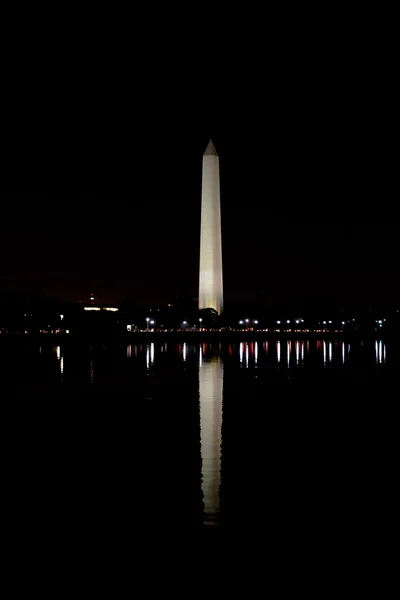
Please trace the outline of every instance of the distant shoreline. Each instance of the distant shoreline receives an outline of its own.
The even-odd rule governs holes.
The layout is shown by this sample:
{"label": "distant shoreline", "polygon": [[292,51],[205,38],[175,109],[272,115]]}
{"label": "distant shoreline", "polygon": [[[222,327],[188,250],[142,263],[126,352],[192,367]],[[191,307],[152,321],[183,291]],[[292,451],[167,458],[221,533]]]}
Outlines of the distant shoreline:
{"label": "distant shoreline", "polygon": [[111,332],[64,334],[66,333],[52,334],[0,334],[0,341],[28,341],[53,344],[60,342],[114,342],[130,344],[164,341],[198,343],[205,342],[234,342],[287,339],[306,340],[332,339],[355,340],[364,340],[387,339],[399,334],[395,331],[377,332],[346,332],[342,331],[324,332],[271,332],[259,331],[255,332],[235,331],[176,331],[172,332],[143,332],[121,333]]}

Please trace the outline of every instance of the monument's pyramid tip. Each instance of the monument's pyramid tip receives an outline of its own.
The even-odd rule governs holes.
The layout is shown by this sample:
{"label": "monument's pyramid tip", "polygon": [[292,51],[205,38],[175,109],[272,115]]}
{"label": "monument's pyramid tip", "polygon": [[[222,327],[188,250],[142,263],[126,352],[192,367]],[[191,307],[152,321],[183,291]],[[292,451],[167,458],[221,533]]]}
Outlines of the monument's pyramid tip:
{"label": "monument's pyramid tip", "polygon": [[210,155],[218,156],[217,152],[212,140],[210,138],[210,140],[203,156]]}

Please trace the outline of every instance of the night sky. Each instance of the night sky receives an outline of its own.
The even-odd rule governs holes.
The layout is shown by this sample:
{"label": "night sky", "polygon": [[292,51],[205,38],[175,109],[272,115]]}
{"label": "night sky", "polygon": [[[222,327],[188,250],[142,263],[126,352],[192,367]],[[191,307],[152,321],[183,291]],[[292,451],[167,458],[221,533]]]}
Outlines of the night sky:
{"label": "night sky", "polygon": [[398,126],[395,120],[395,80],[372,61],[346,63],[345,69],[316,65],[311,69],[281,70],[279,75],[266,71],[259,91],[252,86],[245,95],[239,79],[228,94],[190,85],[178,104],[165,91],[161,99],[156,89],[137,99],[133,111],[130,97],[101,108],[82,98],[80,107],[60,113],[53,105],[44,129],[30,114],[11,137],[5,167],[10,176],[9,189],[47,189],[47,192],[2,192],[1,253],[0,289],[35,292],[69,301],[85,300],[92,291],[103,302],[115,302],[130,298],[149,305],[172,301],[176,295],[197,297],[199,250],[202,154],[211,136],[220,155],[225,305],[240,303],[273,305],[305,303],[320,297],[340,303],[400,303],[398,279],[399,252],[397,208],[398,200]]}

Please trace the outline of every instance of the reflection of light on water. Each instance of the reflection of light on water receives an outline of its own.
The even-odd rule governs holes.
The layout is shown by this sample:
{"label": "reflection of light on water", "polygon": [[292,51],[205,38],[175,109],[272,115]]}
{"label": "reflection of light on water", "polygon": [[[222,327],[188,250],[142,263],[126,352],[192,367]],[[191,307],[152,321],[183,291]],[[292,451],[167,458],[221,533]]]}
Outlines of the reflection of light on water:
{"label": "reflection of light on water", "polygon": [[303,362],[304,360],[304,341],[302,342],[301,351],[301,358]]}
{"label": "reflection of light on water", "polygon": [[255,347],[254,354],[255,360],[255,364],[257,364],[258,360],[258,342],[255,342]]}
{"label": "reflection of light on water", "polygon": [[279,340],[277,343],[277,357],[278,363],[280,363],[281,357],[281,344]]}
{"label": "reflection of light on water", "polygon": [[346,343],[342,342],[342,362],[344,365],[345,361],[345,344]]}
{"label": "reflection of light on water", "polygon": [[154,343],[151,343],[150,348],[150,362],[152,366],[154,363],[154,357],[155,347]]}
{"label": "reflection of light on water", "polygon": [[131,358],[132,354],[132,345],[128,345],[127,348],[127,358]]}
{"label": "reflection of light on water", "polygon": [[299,363],[300,353],[300,344],[298,340],[296,343],[296,361],[297,365]]}
{"label": "reflection of light on water", "polygon": [[205,360],[199,373],[200,417],[202,469],[202,487],[204,507],[204,520],[206,524],[216,524],[220,509],[220,501],[219,494],[221,479],[221,445],[223,373],[223,364],[220,358],[215,358],[210,360]]}
{"label": "reflection of light on water", "polygon": [[326,341],[324,341],[323,344],[323,354],[324,366],[326,366],[327,353],[326,346]]}
{"label": "reflection of light on water", "polygon": [[64,370],[64,360],[62,355],[61,354],[61,350],[60,346],[57,346],[55,349],[57,357],[58,361],[59,359],[60,369],[60,373],[63,374]]}
{"label": "reflection of light on water", "polygon": [[329,363],[332,363],[332,342],[329,342]]}
{"label": "reflection of light on water", "polygon": [[376,363],[379,364],[386,363],[386,344],[382,344],[384,343],[381,339],[378,344],[378,341],[375,342],[375,347]]}
{"label": "reflection of light on water", "polygon": [[94,376],[94,369],[93,360],[91,360],[90,367],[90,380],[91,384],[93,384]]}
{"label": "reflection of light on water", "polygon": [[290,367],[290,342],[287,342],[287,366]]}
{"label": "reflection of light on water", "polygon": [[183,345],[183,361],[186,361],[187,355],[187,345],[185,342]]}
{"label": "reflection of light on water", "polygon": [[201,368],[203,361],[203,354],[202,347],[200,344],[199,351],[199,365]]}
{"label": "reflection of light on water", "polygon": [[249,347],[247,343],[246,344],[246,368],[248,368],[249,364]]}
{"label": "reflection of light on water", "polygon": [[239,348],[239,356],[240,362],[242,365],[243,361],[243,342],[241,342]]}
{"label": "reflection of light on water", "polygon": [[150,363],[150,349],[149,345],[147,345],[146,354],[146,366],[149,371]]}

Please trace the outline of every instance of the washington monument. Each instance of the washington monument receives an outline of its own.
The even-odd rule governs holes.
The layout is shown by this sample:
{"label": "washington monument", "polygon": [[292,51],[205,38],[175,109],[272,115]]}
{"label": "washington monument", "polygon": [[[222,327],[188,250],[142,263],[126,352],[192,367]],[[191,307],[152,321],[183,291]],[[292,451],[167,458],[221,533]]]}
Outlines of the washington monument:
{"label": "washington monument", "polygon": [[199,295],[199,309],[213,308],[220,314],[223,309],[223,284],[222,261],[221,222],[220,197],[219,158],[212,140],[210,140],[203,157],[202,192],[201,219],[200,260]]}

